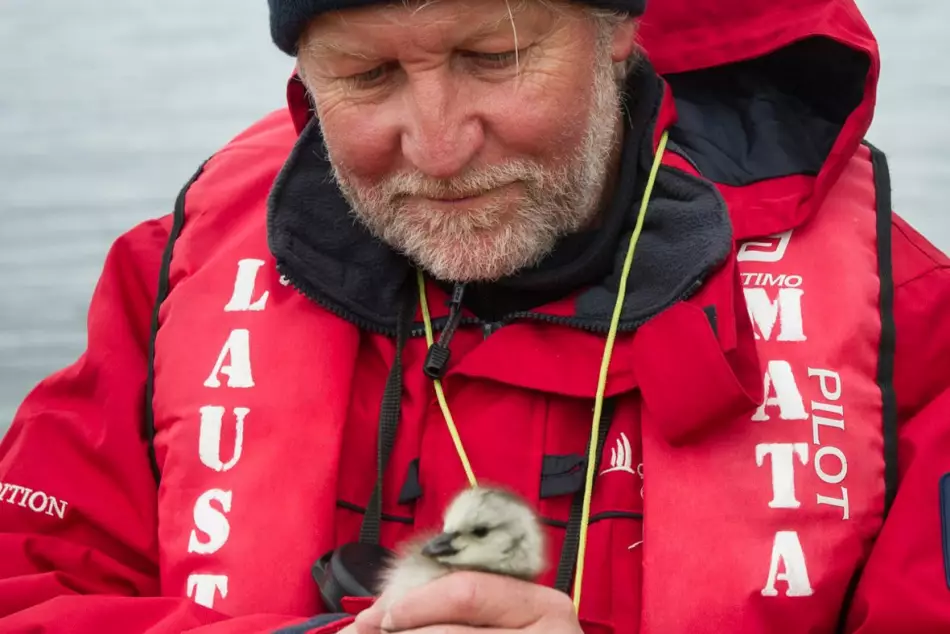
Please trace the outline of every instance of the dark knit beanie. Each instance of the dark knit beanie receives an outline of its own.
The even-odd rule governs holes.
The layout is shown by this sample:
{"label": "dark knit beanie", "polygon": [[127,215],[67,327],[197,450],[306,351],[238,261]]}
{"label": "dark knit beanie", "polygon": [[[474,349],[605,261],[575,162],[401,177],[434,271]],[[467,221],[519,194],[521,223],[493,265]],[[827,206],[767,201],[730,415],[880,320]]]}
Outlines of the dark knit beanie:
{"label": "dark knit beanie", "polygon": [[[282,51],[292,56],[296,55],[298,39],[311,19],[321,13],[329,11],[360,7],[380,3],[386,0],[268,0],[270,12],[270,28],[273,41]],[[641,15],[645,8],[646,0],[576,0],[595,7],[627,13],[634,16]]]}

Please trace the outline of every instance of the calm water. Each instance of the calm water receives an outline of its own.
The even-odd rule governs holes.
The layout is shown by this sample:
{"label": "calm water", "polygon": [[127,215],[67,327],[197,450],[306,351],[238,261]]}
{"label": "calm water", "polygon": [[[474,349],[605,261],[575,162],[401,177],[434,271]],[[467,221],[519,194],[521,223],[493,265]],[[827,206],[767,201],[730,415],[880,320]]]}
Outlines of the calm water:
{"label": "calm water", "polygon": [[[269,43],[264,0],[83,0],[79,3],[47,0],[0,0],[0,430],[4,427],[26,392],[44,375],[71,362],[83,350],[86,307],[108,246],[116,236],[138,221],[170,212],[178,190],[202,160],[258,116],[282,105],[284,82],[293,64]],[[950,21],[950,4],[942,0],[908,0],[892,3],[862,2],[884,50],[884,75],[877,118],[869,138],[891,156],[897,207],[940,247],[950,251],[950,225],[943,205],[950,197],[950,127],[945,118],[950,109],[950,41],[944,33]]]}

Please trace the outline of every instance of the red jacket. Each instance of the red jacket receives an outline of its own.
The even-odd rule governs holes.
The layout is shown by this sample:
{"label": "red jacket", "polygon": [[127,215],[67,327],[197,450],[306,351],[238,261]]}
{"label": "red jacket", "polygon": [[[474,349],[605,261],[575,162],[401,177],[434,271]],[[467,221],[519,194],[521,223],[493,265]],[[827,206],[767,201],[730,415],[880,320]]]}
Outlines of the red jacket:
{"label": "red jacket", "polygon": [[[884,155],[860,143],[871,121],[879,65],[875,43],[851,0],[816,0],[790,5],[744,0],[725,3],[655,2],[644,18],[640,36],[662,82],[630,106],[647,140],[628,146],[618,199],[632,208],[662,130],[671,138],[636,256],[607,386],[611,414],[595,485],[580,618],[586,632],[950,632],[942,478],[950,463],[950,332],[942,317],[950,306],[948,260],[892,212]],[[319,138],[299,82],[290,81],[288,108],[255,124],[211,158],[182,192],[174,214],[139,225],[115,242],[91,303],[88,350],[76,363],[42,382],[26,399],[0,448],[0,631],[271,632],[326,613],[309,570],[316,558],[356,538],[374,485],[381,400],[398,352],[394,337],[409,267],[349,222],[324,174]],[[478,479],[505,484],[535,503],[549,527],[552,567],[540,581],[553,585],[582,468],[605,332],[618,278],[610,274],[563,297],[521,312],[501,324],[481,324],[469,313],[455,337],[444,389]],[[401,356],[398,431],[384,475],[381,541],[387,547],[437,523],[446,500],[467,483],[431,386],[421,369],[426,351],[418,311]],[[445,292],[430,282],[426,291],[435,319],[446,317]],[[316,631],[337,632],[346,619]]]}

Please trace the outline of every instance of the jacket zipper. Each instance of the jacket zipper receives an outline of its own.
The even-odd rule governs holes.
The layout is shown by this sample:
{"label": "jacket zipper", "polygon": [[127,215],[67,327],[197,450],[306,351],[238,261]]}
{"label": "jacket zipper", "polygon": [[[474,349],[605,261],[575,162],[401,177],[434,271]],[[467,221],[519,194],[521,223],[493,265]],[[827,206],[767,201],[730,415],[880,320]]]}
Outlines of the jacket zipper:
{"label": "jacket zipper", "polygon": [[491,336],[495,332],[503,326],[502,322],[490,322],[482,322],[483,338],[486,339]]}
{"label": "jacket zipper", "polygon": [[[500,321],[487,322],[471,317],[462,318],[458,325],[471,326],[481,326],[485,339],[502,327],[518,319],[525,319],[566,326],[575,329],[596,334],[606,334],[609,330],[609,326],[597,326],[576,318],[551,315],[527,311],[521,311],[508,315]],[[394,336],[394,332],[367,321],[356,315],[329,303],[321,298],[304,282],[295,278],[283,263],[278,261],[277,270],[290,284],[294,289],[313,302],[329,312],[349,322],[366,331],[387,336]],[[618,332],[629,332],[635,330],[660,313],[677,303],[688,299],[696,293],[705,281],[705,275],[697,278],[687,289],[652,313],[627,324],[623,324],[618,327]],[[411,328],[410,336],[416,337],[425,336],[425,328],[421,325]],[[433,329],[438,331],[437,322],[433,319]],[[446,318],[438,321],[445,322]]]}

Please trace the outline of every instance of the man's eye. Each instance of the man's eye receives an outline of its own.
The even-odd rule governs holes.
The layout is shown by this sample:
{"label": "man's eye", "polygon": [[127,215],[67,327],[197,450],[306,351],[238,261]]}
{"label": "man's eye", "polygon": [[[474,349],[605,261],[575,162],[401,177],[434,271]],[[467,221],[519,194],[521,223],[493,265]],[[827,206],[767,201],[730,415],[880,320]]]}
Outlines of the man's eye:
{"label": "man's eye", "polygon": [[384,64],[367,71],[349,76],[347,79],[356,86],[365,87],[378,83],[385,78],[391,69],[389,64]]}
{"label": "man's eye", "polygon": [[467,52],[463,54],[480,66],[491,69],[502,69],[514,65],[519,56],[519,51],[514,50],[505,52],[491,53],[485,53]]}

